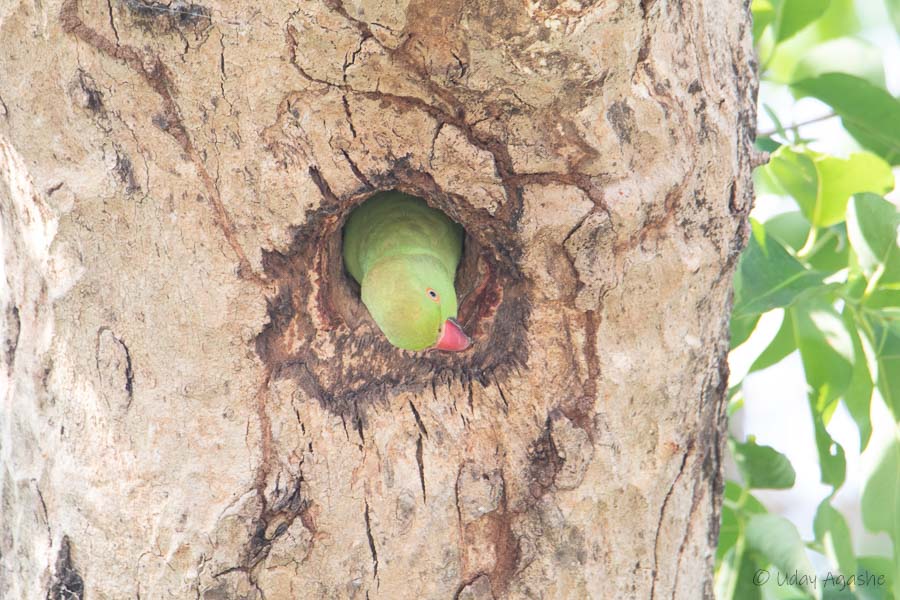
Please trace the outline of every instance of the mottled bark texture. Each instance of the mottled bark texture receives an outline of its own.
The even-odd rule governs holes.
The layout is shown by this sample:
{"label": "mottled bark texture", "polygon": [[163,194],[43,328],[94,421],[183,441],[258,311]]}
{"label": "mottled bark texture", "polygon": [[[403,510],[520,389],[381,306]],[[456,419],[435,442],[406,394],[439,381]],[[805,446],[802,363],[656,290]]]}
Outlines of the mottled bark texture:
{"label": "mottled bark texture", "polygon": [[[5,276],[0,283],[3,401],[0,410],[0,594],[5,598],[385,598],[708,598],[720,502],[730,280],[745,238],[755,94],[748,11],[745,0],[305,0],[298,2],[102,0],[6,0],[0,3],[0,228]],[[475,339],[474,350],[457,355],[404,353],[387,346],[362,306],[340,263],[340,226],[353,206],[383,188],[422,196],[467,227],[461,319]]]}

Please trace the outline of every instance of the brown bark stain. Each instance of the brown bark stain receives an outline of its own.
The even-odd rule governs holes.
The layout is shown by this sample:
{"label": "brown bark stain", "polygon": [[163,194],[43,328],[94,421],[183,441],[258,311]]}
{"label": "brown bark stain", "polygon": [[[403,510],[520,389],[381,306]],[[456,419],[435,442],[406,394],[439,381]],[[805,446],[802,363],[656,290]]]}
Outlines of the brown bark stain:
{"label": "brown bark stain", "polygon": [[530,444],[529,451],[529,478],[531,482],[529,486],[529,492],[536,501],[553,490],[556,477],[565,462],[561,456],[554,442],[552,435],[552,421],[548,415],[542,434]]}
{"label": "brown bark stain", "polygon": [[179,108],[174,99],[175,91],[168,69],[158,57],[148,57],[130,46],[114,43],[84,23],[79,16],[79,0],[65,0],[60,10],[59,19],[63,31],[76,37],[103,54],[126,65],[139,75],[160,98],[163,104],[163,113],[153,118],[154,124],[174,138],[193,164],[205,187],[210,204],[222,233],[238,259],[240,276],[260,285],[266,285],[265,280],[253,270],[247,257],[237,238],[232,221],[225,208],[218,188],[193,144],[180,116]]}
{"label": "brown bark stain", "polygon": [[254,480],[254,485],[265,512],[267,502],[265,492],[269,475],[274,465],[272,429],[271,420],[268,413],[267,407],[268,391],[271,378],[271,373],[267,369],[254,397],[257,419],[260,430],[260,456]]}
{"label": "brown bark stain", "polygon": [[[516,226],[522,210],[522,185],[530,182],[575,184],[597,203],[602,203],[589,175],[576,172],[561,173],[553,172],[517,173],[505,140],[478,128],[470,123],[465,104],[453,91],[435,82],[426,64],[430,52],[443,53],[447,47],[443,37],[435,38],[441,41],[434,48],[417,46],[424,40],[436,39],[429,36],[460,16],[455,11],[456,3],[421,2],[410,6],[406,41],[396,50],[385,48],[391,58],[417,76],[421,86],[441,102],[442,107],[428,103],[417,97],[400,95],[379,90],[375,92],[355,89],[349,85],[316,79],[304,70],[297,61],[298,31],[289,23],[285,29],[287,54],[291,63],[301,76],[308,81],[335,88],[345,93],[395,104],[402,110],[419,110],[435,119],[439,128],[447,123],[459,129],[473,146],[486,151],[493,157],[497,173],[505,190],[507,201],[496,215],[512,227]],[[578,135],[570,122],[566,122],[567,133],[559,139],[564,146],[572,144],[583,153],[578,165],[587,158],[597,156],[597,152]],[[519,4],[515,3],[512,11],[477,13],[478,18],[485,17],[487,23],[499,22],[508,23],[513,14],[524,15]],[[359,30],[364,40],[373,37],[368,25],[349,16],[338,0],[330,0],[328,4],[352,22]],[[547,129],[556,137],[556,124],[559,120],[559,111],[547,114]],[[454,60],[463,61],[455,51],[451,50]],[[523,27],[520,23],[510,26],[517,31]]]}
{"label": "brown bark stain", "polygon": [[[500,490],[498,499],[493,509],[474,518],[469,514],[463,514],[460,505],[461,484],[467,462],[459,467],[456,485],[456,502],[459,519],[461,563],[461,582],[457,588],[457,595],[478,576],[486,574],[490,580],[490,585],[494,595],[500,597],[506,590],[515,573],[520,555],[519,541],[513,530],[513,523],[519,513],[510,509],[507,494],[507,483],[502,470],[499,471]],[[486,497],[482,501],[490,501]]]}
{"label": "brown bark stain", "polygon": [[467,65],[470,59],[466,32],[459,26],[465,3],[461,0],[452,0],[441,2],[414,0],[408,6],[406,14],[405,40],[400,46],[396,55],[401,62],[420,76],[431,91],[435,92],[459,114],[462,109],[461,103],[447,91],[432,82],[432,77],[437,76],[449,79],[448,74]]}

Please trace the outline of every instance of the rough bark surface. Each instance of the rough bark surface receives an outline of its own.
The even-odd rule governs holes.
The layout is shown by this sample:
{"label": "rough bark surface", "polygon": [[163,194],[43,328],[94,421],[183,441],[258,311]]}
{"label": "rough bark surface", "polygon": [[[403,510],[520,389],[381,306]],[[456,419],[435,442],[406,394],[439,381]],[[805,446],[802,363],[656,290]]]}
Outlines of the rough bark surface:
{"label": "rough bark surface", "polygon": [[[448,0],[159,3],[153,0],[0,1],[0,209],[2,350],[0,424],[0,593],[3,598],[386,598],[708,598],[719,511],[730,280],[745,234],[755,94],[748,9],[744,0]],[[381,188],[422,196],[467,227],[461,317],[476,346],[460,355],[403,353],[379,336],[340,265],[340,227],[350,208]]]}

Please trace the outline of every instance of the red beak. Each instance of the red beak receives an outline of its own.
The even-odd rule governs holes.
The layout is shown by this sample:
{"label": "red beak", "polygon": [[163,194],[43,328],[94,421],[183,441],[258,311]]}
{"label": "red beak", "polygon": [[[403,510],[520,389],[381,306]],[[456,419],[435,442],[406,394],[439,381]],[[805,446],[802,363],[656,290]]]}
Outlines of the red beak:
{"label": "red beak", "polygon": [[439,338],[433,349],[456,352],[465,350],[471,345],[472,341],[466,334],[458,323],[452,318],[448,318],[444,324]]}

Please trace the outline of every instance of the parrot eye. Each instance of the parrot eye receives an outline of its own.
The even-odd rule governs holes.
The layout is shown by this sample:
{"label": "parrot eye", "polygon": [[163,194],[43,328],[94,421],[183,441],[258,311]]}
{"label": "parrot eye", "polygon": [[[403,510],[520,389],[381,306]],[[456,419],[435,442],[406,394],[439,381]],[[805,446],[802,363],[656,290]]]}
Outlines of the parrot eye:
{"label": "parrot eye", "polygon": [[431,288],[427,288],[426,292],[427,296],[436,302],[439,301],[439,296],[437,292],[433,289]]}

